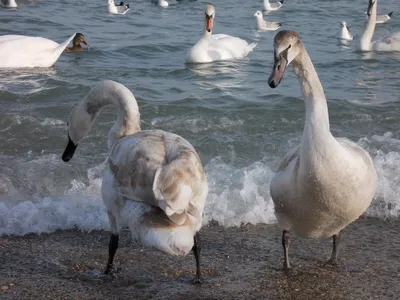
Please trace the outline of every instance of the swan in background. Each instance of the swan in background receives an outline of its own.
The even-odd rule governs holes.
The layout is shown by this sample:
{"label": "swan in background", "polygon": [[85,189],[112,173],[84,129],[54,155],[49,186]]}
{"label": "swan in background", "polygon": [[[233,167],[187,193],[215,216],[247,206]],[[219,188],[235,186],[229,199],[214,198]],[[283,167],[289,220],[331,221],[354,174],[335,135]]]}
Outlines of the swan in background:
{"label": "swan in background", "polygon": [[[377,15],[375,24],[380,24],[385,23],[390,20],[393,14],[393,12],[391,12],[385,15]],[[368,21],[368,17],[369,19],[367,12],[365,14],[366,21]]]}
{"label": "swan in background", "polygon": [[202,216],[208,192],[207,180],[198,154],[190,143],[178,135],[160,130],[141,130],[139,109],[134,95],[122,84],[107,80],[95,86],[81,102],[72,110],[68,124],[68,144],[61,158],[67,162],[72,158],[77,146],[88,133],[96,117],[106,105],[115,105],[118,111],[118,118],[108,134],[108,150],[109,154],[101,188],[103,200],[107,209],[111,232],[109,247],[109,259],[105,270],[106,274],[111,272],[114,257],[118,247],[119,234],[122,228],[129,227],[134,240],[173,255],[184,255],[193,250],[196,261],[196,273],[195,282],[201,282],[200,257],[200,238],[198,232],[202,225]]}
{"label": "swan in background", "polygon": [[191,63],[208,63],[216,61],[239,59],[245,58],[254,48],[257,44],[248,44],[248,42],[239,38],[230,36],[225,34],[212,34],[213,27],[213,23],[215,16],[215,8],[211,5],[206,5],[205,12],[205,25],[203,35],[201,39],[188,51],[186,58],[186,62]]}
{"label": "swan in background", "polygon": [[290,269],[288,253],[290,239],[289,230],[293,230],[299,237],[308,238],[322,238],[333,237],[333,248],[329,263],[335,264],[337,260],[337,251],[341,229],[358,219],[369,206],[372,200],[376,189],[377,177],[372,160],[368,153],[355,143],[347,139],[333,137],[330,131],[328,108],[323,88],[309,56],[298,34],[294,31],[280,31],[274,38],[274,51],[275,61],[273,69],[268,81],[270,87],[274,88],[278,86],[284,74],[286,68],[292,61],[294,72],[298,77],[305,103],[306,110],[305,123],[300,145],[288,152],[281,162],[278,170],[270,183],[270,192],[275,208],[275,214],[279,223],[283,229],[282,241],[284,252],[284,270]]}
{"label": "swan in background", "polygon": [[268,22],[263,19],[263,15],[261,11],[258,11],[252,16],[256,17],[257,21],[257,29],[261,31],[274,31],[280,28],[281,27],[281,23],[277,22]]}
{"label": "swan in background", "polygon": [[129,4],[124,4],[124,2],[121,2],[120,5],[115,5],[115,4],[114,0],[108,0],[108,9],[109,13],[116,14],[126,14],[126,13],[129,9]]}
{"label": "swan in background", "polygon": [[368,20],[365,26],[364,32],[361,37],[359,47],[361,51],[391,52],[400,51],[400,32],[392,34],[382,39],[371,42],[374,32],[376,24],[377,6],[377,0],[369,0],[369,5],[367,10]]}
{"label": "swan in background", "polygon": [[353,40],[353,35],[346,23],[346,22],[342,21],[344,22],[339,23],[341,24],[341,31],[340,38],[343,40],[349,41]]}
{"label": "swan in background", "polygon": [[168,7],[169,5],[167,1],[165,0],[152,0],[152,3],[161,7]]}
{"label": "swan in background", "polygon": [[76,33],[76,34],[72,41],[73,46],[65,48],[64,52],[82,52],[83,50],[81,43],[87,46],[89,50],[89,46],[84,37],[82,33]]}
{"label": "swan in background", "polygon": [[14,0],[1,0],[0,3],[1,6],[9,8],[16,8],[18,7],[16,1]]}
{"label": "swan in background", "polygon": [[0,36],[0,68],[22,68],[45,67],[51,67],[57,60],[71,41],[76,36],[74,34],[63,42],[59,44],[49,39],[44,38],[18,35],[6,35]]}
{"label": "swan in background", "polygon": [[277,10],[281,8],[284,2],[284,0],[281,0],[275,3],[270,3],[269,0],[264,0],[263,3],[264,7],[263,8],[264,11],[273,11]]}

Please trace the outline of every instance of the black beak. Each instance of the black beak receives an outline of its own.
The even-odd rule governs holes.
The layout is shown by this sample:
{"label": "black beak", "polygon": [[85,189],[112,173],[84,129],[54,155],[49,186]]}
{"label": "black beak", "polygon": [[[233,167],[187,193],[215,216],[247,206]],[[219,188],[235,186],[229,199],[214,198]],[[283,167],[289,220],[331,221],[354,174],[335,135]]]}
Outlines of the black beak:
{"label": "black beak", "polygon": [[76,149],[78,145],[75,145],[68,134],[68,143],[64,152],[62,156],[62,159],[64,162],[68,162],[73,156]]}

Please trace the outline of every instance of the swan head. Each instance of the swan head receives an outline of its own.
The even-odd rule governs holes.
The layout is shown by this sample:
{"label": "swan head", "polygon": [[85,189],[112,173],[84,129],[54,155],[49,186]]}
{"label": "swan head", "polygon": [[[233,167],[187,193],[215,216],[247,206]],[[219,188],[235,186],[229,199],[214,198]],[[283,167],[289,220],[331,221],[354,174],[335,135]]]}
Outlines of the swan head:
{"label": "swan head", "polygon": [[255,12],[253,16],[257,18],[258,19],[263,18],[263,16],[261,11],[257,11],[256,14]]}
{"label": "swan head", "polygon": [[212,32],[213,26],[213,20],[215,16],[215,10],[214,6],[210,5],[206,5],[205,12],[205,30],[208,32]]}
{"label": "swan head", "polygon": [[299,35],[297,32],[288,30],[282,30],[275,36],[274,41],[274,64],[273,69],[268,79],[268,83],[271,88],[274,88],[278,86],[283,76],[287,66],[290,64],[303,49],[301,40]]}
{"label": "swan head", "polygon": [[76,46],[80,46],[81,43],[87,46],[88,48],[89,46],[85,39],[84,38],[83,34],[81,33],[77,33],[73,39],[73,45]]}

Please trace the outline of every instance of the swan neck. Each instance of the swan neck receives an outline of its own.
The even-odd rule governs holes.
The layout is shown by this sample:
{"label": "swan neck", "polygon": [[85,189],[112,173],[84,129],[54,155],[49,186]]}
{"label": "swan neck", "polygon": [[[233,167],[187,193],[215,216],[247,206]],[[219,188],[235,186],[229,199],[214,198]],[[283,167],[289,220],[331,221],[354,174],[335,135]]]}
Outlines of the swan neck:
{"label": "swan neck", "polygon": [[364,31],[361,37],[360,42],[360,50],[363,51],[370,51],[371,49],[371,42],[374,32],[376,24],[377,6],[377,1],[379,0],[376,0],[376,1],[373,5],[371,12],[371,15],[369,16],[367,21],[365,25]]}
{"label": "swan neck", "polygon": [[305,151],[304,155],[307,156],[311,155],[314,144],[323,145],[325,140],[331,136],[330,130],[328,109],[324,91],[309,55],[303,45],[301,45],[302,49],[293,61],[293,68],[299,80],[305,103],[306,111],[305,125],[301,145],[301,151]]}

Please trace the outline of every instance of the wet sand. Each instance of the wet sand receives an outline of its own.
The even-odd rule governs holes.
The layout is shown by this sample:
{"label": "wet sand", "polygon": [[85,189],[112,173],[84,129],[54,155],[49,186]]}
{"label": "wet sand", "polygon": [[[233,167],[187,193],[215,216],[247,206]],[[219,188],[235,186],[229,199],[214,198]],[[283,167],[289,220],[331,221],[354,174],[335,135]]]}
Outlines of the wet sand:
{"label": "wet sand", "polygon": [[400,299],[400,220],[390,221],[362,218],[344,230],[340,246],[338,266],[324,266],[324,262],[330,257],[331,239],[306,240],[293,237],[290,252],[293,270],[287,276],[282,270],[281,230],[275,225],[244,226],[240,228],[223,228],[214,224],[202,227],[202,262],[204,281],[201,286],[191,284],[195,271],[195,262],[192,253],[185,257],[173,257],[155,250],[141,247],[131,241],[129,233],[124,233],[120,239],[120,246],[115,259],[117,271],[114,277],[101,275],[107,258],[109,233],[102,231],[86,233],[77,230],[59,231],[49,234],[0,237],[0,299],[11,299],[209,299]]}

